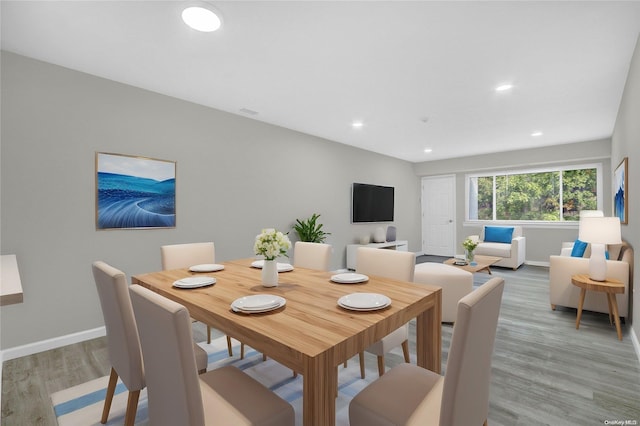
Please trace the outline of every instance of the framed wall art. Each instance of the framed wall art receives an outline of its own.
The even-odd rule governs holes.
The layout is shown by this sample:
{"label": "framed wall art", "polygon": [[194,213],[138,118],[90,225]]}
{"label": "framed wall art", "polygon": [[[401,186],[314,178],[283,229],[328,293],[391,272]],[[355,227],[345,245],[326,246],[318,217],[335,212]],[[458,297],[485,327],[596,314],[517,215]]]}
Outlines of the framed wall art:
{"label": "framed wall art", "polygon": [[626,156],[614,171],[614,216],[620,218],[620,222],[623,224],[628,224],[628,193],[629,195],[628,186],[628,159]]}
{"label": "framed wall art", "polygon": [[96,226],[97,230],[114,229],[131,229],[172,228],[176,226],[176,162],[127,155],[97,152],[95,160],[96,168]]}

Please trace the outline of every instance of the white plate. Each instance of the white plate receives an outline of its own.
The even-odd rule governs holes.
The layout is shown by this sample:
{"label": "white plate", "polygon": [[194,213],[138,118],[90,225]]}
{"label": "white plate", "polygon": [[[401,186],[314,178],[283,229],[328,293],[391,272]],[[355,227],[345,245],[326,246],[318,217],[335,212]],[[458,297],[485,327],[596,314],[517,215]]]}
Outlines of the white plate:
{"label": "white plate", "polygon": [[388,297],[381,294],[373,293],[351,293],[353,294],[346,295],[338,299],[338,304],[344,308],[358,310],[373,310],[385,308],[391,304],[391,301]]}
{"label": "white plate", "polygon": [[189,270],[193,272],[212,272],[219,271],[224,269],[224,265],[216,264],[198,264],[200,265],[195,265],[190,267]]}
{"label": "white plate", "polygon": [[188,277],[190,278],[185,278],[178,280],[173,283],[173,286],[179,288],[196,288],[211,285],[216,283],[216,279],[211,277]]}
{"label": "white plate", "polygon": [[[293,270],[294,268],[291,264],[287,263],[282,263],[278,262],[277,265],[278,272],[288,272]],[[264,260],[258,260],[253,262],[252,261],[251,267],[255,268],[262,269],[264,264]]]}
{"label": "white plate", "polygon": [[267,312],[271,310],[278,309],[286,304],[286,299],[279,296],[265,295],[256,295],[252,296],[248,296],[237,299],[231,304],[232,309],[234,312],[255,313]]}
{"label": "white plate", "polygon": [[359,283],[368,281],[369,277],[365,275],[356,273],[342,273],[331,276],[331,281],[338,283],[347,284]]}

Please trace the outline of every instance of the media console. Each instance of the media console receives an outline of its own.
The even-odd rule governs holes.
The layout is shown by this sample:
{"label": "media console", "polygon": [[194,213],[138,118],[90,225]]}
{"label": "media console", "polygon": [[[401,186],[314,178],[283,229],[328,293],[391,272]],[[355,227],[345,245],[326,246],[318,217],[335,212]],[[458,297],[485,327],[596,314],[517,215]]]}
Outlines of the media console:
{"label": "media console", "polygon": [[408,241],[404,240],[394,241],[381,243],[359,244],[353,244],[347,245],[347,269],[352,270],[356,270],[356,255],[358,247],[366,247],[382,249],[386,249],[404,251],[408,251]]}

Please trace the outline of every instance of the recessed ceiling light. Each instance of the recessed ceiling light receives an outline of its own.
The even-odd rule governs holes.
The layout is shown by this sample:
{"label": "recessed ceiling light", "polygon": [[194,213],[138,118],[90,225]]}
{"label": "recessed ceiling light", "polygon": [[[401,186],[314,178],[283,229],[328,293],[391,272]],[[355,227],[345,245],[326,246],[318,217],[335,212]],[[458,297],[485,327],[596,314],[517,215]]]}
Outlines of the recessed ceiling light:
{"label": "recessed ceiling light", "polygon": [[352,123],[352,127],[355,128],[362,128],[364,124],[362,121],[355,121],[353,122]]}
{"label": "recessed ceiling light", "polygon": [[431,153],[432,151],[432,149],[430,148],[425,148],[424,151],[426,153]]}
{"label": "recessed ceiling light", "polygon": [[514,85],[506,83],[508,84],[503,84],[496,87],[495,89],[497,92],[501,92],[510,90],[514,87],[512,86]]}
{"label": "recessed ceiling light", "polygon": [[531,133],[531,136],[534,137],[538,137],[543,135],[543,132],[539,131],[538,131]]}
{"label": "recessed ceiling light", "polygon": [[182,13],[182,19],[188,26],[198,31],[207,32],[217,31],[221,26],[222,22],[220,17],[213,11],[207,8],[198,6],[192,6],[184,9]]}

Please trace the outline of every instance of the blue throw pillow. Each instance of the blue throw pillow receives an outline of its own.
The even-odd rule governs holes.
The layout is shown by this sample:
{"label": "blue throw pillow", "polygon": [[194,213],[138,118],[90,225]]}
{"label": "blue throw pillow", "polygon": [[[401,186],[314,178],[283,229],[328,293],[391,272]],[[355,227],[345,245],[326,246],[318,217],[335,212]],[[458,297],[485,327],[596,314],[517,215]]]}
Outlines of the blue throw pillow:
{"label": "blue throw pillow", "polygon": [[571,254],[572,257],[583,257],[588,243],[582,241],[578,239],[576,239],[573,246]]}
{"label": "blue throw pillow", "polygon": [[512,227],[500,227],[489,226],[485,227],[484,242],[490,242],[505,243],[510,244],[512,240],[513,230],[515,229]]}

